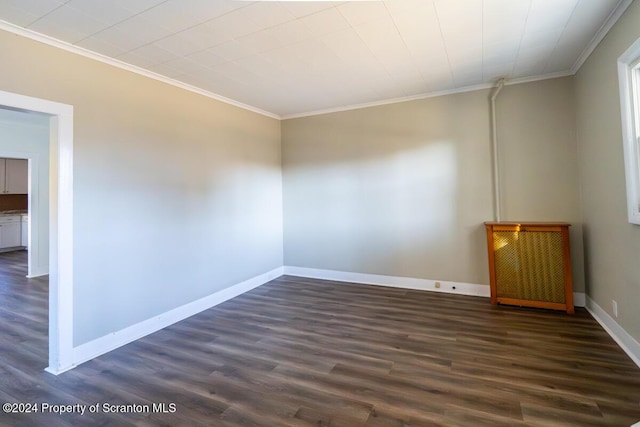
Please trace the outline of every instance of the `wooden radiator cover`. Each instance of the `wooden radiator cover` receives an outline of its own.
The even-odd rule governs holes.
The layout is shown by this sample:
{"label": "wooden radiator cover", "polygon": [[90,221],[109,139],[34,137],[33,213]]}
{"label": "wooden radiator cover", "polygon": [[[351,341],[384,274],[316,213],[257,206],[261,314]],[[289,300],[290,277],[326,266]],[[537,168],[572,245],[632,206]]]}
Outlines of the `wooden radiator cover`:
{"label": "wooden radiator cover", "polygon": [[568,223],[527,223],[505,222],[485,222],[487,236],[492,304],[505,304],[565,310],[569,313],[574,313],[572,278],[570,256]]}

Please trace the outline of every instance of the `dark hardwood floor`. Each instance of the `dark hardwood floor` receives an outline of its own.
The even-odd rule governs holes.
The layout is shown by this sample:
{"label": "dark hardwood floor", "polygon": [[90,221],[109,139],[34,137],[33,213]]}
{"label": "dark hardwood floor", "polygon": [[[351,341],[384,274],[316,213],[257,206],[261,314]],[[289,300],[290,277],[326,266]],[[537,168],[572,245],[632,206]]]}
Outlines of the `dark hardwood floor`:
{"label": "dark hardwood floor", "polygon": [[[488,299],[314,280],[283,276],[248,293],[82,365],[57,377],[43,371],[47,364],[47,279],[26,279],[26,252],[0,254],[0,402],[101,405],[97,414],[0,414],[0,426],[138,425],[143,426],[374,426],[628,426],[640,420],[640,371],[583,308],[573,316],[542,310],[490,306]],[[148,413],[104,413],[104,405],[147,405]],[[165,413],[153,411],[152,403],[165,403]]]}

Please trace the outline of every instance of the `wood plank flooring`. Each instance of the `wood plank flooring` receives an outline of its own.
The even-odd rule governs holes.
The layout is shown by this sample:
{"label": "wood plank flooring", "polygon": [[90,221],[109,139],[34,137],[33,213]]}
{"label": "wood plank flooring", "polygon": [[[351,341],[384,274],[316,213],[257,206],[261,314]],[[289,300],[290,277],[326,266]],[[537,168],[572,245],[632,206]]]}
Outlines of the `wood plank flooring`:
{"label": "wood plank flooring", "polygon": [[[490,306],[488,299],[314,280],[283,276],[248,293],[89,362],[57,377],[43,371],[47,363],[47,279],[26,279],[26,252],[0,254],[0,402],[101,405],[97,414],[0,414],[0,426],[131,426],[371,426],[628,426],[640,420],[640,371],[583,308],[573,316],[543,310]],[[104,413],[102,405],[150,405],[151,411],[140,413]],[[166,413],[152,411],[152,403],[166,403]]]}

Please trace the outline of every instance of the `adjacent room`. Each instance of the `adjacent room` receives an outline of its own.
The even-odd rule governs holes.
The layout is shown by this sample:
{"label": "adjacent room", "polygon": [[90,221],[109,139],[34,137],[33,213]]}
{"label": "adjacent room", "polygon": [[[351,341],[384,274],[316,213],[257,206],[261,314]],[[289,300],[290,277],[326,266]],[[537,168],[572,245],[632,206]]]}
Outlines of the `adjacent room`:
{"label": "adjacent room", "polygon": [[640,422],[640,6],[635,0],[372,0],[368,1],[174,0],[5,0],[0,2],[0,319],[0,425],[425,426],[630,426]]}

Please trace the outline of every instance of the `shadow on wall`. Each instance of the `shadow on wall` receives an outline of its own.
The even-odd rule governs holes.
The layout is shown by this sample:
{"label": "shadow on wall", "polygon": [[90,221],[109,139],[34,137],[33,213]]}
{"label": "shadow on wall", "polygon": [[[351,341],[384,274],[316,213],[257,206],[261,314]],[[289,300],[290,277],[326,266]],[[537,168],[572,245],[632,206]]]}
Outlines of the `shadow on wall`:
{"label": "shadow on wall", "polygon": [[410,149],[398,150],[360,160],[296,164],[286,168],[285,212],[286,248],[304,254],[305,262],[321,268],[403,276],[468,281],[468,276],[453,274],[457,270],[467,273],[474,271],[476,282],[485,282],[477,276],[485,271],[481,268],[470,269],[460,252],[476,257],[484,250],[482,229],[476,224],[470,249],[464,249],[469,246],[468,225],[461,231],[458,223],[459,217],[468,218],[464,213],[459,213],[458,203],[461,195],[456,144],[446,141],[434,141]]}
{"label": "shadow on wall", "polygon": [[[74,315],[83,322],[76,329],[75,344],[79,345],[211,294],[282,265],[282,184],[279,123],[273,119],[259,117],[243,122],[244,112],[227,120],[202,112],[186,113],[170,121],[162,110],[151,114],[147,109],[135,120],[125,113],[110,109],[107,114],[94,118],[105,127],[104,132],[88,135],[78,132],[77,161],[74,171],[75,200],[74,221],[80,232],[76,244],[76,283],[84,284],[73,291],[78,303]],[[104,260],[117,267],[104,269]]]}
{"label": "shadow on wall", "polygon": [[491,219],[491,169],[489,139],[487,92],[481,91],[475,93],[444,97],[292,120],[283,122],[283,157],[285,245],[285,265],[355,272],[478,283],[487,283],[486,246],[481,228],[482,222]]}

